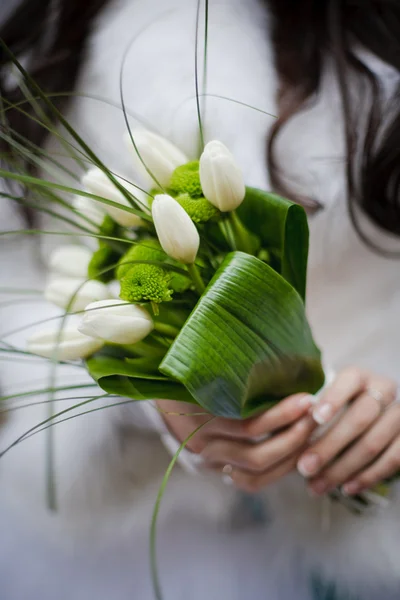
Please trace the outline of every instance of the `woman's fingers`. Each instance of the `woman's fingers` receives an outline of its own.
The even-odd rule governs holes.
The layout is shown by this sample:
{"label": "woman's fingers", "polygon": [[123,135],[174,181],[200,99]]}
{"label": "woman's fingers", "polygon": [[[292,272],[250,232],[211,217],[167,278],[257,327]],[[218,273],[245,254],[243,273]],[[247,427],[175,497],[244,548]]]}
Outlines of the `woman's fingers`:
{"label": "woman's fingers", "polygon": [[295,467],[297,458],[296,456],[292,456],[277,465],[265,473],[260,475],[254,475],[244,471],[233,469],[230,477],[237,487],[249,493],[256,493],[265,487],[274,483],[292,471]]}
{"label": "woman's fingers", "polygon": [[340,372],[332,384],[326,390],[323,394],[317,406],[313,412],[313,416],[317,423],[321,425],[325,424],[332,420],[335,415],[353,398],[357,396],[361,391],[365,389],[367,378],[366,373],[359,369],[354,367],[349,367]]}
{"label": "woman's fingers", "polygon": [[307,416],[285,431],[272,437],[266,441],[258,443],[249,443],[245,441],[222,439],[211,440],[203,452],[203,458],[212,466],[218,466],[231,465],[239,468],[240,470],[255,474],[261,474],[303,447],[316,425],[311,417]]}
{"label": "woman's fingers", "polygon": [[285,399],[275,406],[259,416],[246,420],[238,420],[212,417],[199,407],[192,404],[186,404],[173,401],[157,400],[157,406],[169,430],[178,440],[183,440],[202,423],[207,423],[190,441],[186,448],[199,455],[209,443],[218,440],[240,440],[253,443],[264,441],[272,433],[284,428],[305,416],[314,402],[314,397],[304,393],[294,395]]}
{"label": "woman's fingers", "polygon": [[[301,474],[306,477],[312,477],[319,473],[350,445],[360,437],[379,417],[385,404],[389,404],[393,401],[395,385],[390,379],[376,378],[368,383],[382,395],[382,403],[368,391],[363,391],[332,427],[314,444],[309,448],[299,461],[298,468]],[[354,398],[354,388],[350,379],[345,379],[349,385],[347,403]],[[340,403],[344,395],[344,389],[340,389]]]}
{"label": "woman's fingers", "polygon": [[343,486],[343,491],[350,495],[358,494],[364,490],[368,489],[389,478],[396,474],[400,471],[400,436],[398,436],[380,458],[369,467]]}
{"label": "woman's fingers", "polygon": [[363,395],[357,401],[339,420],[328,432],[308,449],[300,459],[298,465],[299,472],[305,477],[309,477],[314,476],[321,471],[355,439],[359,437],[373,422],[377,417],[379,413],[379,409],[376,402],[370,397]]}
{"label": "woman's fingers", "polygon": [[229,438],[235,438],[245,440],[252,440],[256,441],[282,428],[287,427],[308,413],[309,409],[315,403],[315,398],[308,394],[297,394],[287,398],[259,416],[244,421],[218,418],[208,426],[205,435],[213,437],[223,436]]}
{"label": "woman's fingers", "polygon": [[376,423],[361,438],[355,445],[348,450],[330,466],[322,472],[318,478],[310,482],[310,488],[317,494],[323,494],[342,485],[347,482],[356,474],[369,465],[388,448],[400,431],[400,406],[397,404],[389,408]]}

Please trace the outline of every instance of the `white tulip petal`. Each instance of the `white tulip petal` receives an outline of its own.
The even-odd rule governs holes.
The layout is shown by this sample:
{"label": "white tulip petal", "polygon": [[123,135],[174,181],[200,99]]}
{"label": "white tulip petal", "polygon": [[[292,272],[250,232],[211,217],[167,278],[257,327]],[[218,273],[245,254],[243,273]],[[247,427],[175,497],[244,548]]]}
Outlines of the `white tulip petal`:
{"label": "white tulip petal", "polygon": [[103,223],[105,215],[106,214],[102,207],[101,203],[84,196],[75,196],[72,203],[74,208],[80,213],[89,219],[93,224],[93,225],[84,219],[79,217],[75,217],[81,225],[92,231],[97,231],[99,226]]}
{"label": "white tulip petal", "polygon": [[175,199],[170,196],[165,194],[155,196],[152,207],[153,220],[160,243],[164,251],[171,257],[180,262],[187,264],[194,264],[200,244],[200,238],[197,230],[192,220],[186,212]]}
{"label": "white tulip petal", "polygon": [[137,152],[129,135],[124,137],[134,159],[134,166],[137,171],[145,180],[148,185],[154,187],[156,183],[146,170],[143,164],[144,163],[149,171],[153,174],[158,183],[163,187],[168,187],[170,182],[173,171],[179,166],[186,164],[189,160],[182,151],[166,139],[158,135],[148,131],[135,131],[131,134],[136,145]]}
{"label": "white tulip petal", "polygon": [[51,255],[49,261],[49,267],[52,272],[68,277],[83,278],[87,277],[88,268],[92,255],[91,250],[84,246],[72,245],[66,245],[56,248]]}
{"label": "white tulip petal", "polygon": [[[94,167],[85,174],[82,179],[82,184],[88,192],[114,202],[118,204],[122,207],[133,208],[128,200],[100,168]],[[99,202],[106,213],[121,226],[128,227],[136,227],[142,224],[141,218],[137,215],[118,207],[102,204]],[[143,209],[148,207],[148,195],[143,192],[133,185],[116,175],[114,175],[115,179],[138,201],[137,209]]]}
{"label": "white tulip petal", "polygon": [[107,299],[111,297],[110,291],[106,285],[101,282],[74,278],[67,278],[55,277],[49,281],[45,289],[44,295],[46,300],[64,309],[68,309],[71,311],[79,311],[84,310],[89,303],[99,300]]}
{"label": "white tulip petal", "polygon": [[134,344],[140,341],[149,335],[153,329],[154,325],[151,317],[147,311],[139,306],[114,299],[91,303],[87,306],[80,325],[78,329],[82,333],[111,343],[120,344]]}
{"label": "white tulip petal", "polygon": [[227,148],[220,142],[214,141],[207,144],[200,159],[200,179],[204,195],[213,205],[223,212],[228,212],[236,209],[242,202],[245,196],[245,186],[241,170],[236,163],[234,158]]}
{"label": "white tulip petal", "polygon": [[88,357],[100,349],[104,343],[100,340],[81,334],[75,326],[66,326],[62,328],[58,327],[51,330],[41,331],[30,336],[27,342],[27,350],[34,354],[48,358],[53,358],[59,360],[75,360]]}
{"label": "white tulip petal", "polygon": [[111,296],[117,298],[119,298],[121,289],[121,284],[119,280],[114,280],[107,284],[110,291]]}

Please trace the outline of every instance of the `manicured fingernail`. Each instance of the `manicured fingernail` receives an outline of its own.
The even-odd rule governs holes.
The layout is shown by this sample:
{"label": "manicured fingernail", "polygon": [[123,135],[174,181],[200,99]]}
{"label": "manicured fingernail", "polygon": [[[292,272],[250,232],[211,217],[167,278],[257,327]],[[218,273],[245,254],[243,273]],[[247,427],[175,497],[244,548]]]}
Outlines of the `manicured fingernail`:
{"label": "manicured fingernail", "polygon": [[361,486],[356,482],[350,482],[342,486],[341,490],[344,495],[349,495],[349,496],[357,494],[361,489]]}
{"label": "manicured fingernail", "polygon": [[314,396],[310,395],[304,395],[306,396],[302,396],[299,401],[299,406],[302,408],[308,408],[315,404],[316,399],[315,398]]}
{"label": "manicured fingernail", "polygon": [[309,489],[316,495],[318,496],[322,495],[327,491],[329,486],[328,482],[322,479],[321,479],[312,483],[312,484]]}
{"label": "manicured fingernail", "polygon": [[313,412],[313,417],[316,422],[321,425],[325,424],[330,421],[333,416],[333,408],[330,404],[326,404],[324,405],[318,406]]}
{"label": "manicured fingernail", "polygon": [[233,466],[230,464],[228,464],[223,467],[222,472],[226,475],[232,475],[233,471]]}
{"label": "manicured fingernail", "polygon": [[297,465],[297,468],[300,474],[305,477],[308,477],[314,474],[318,471],[320,463],[320,457],[316,454],[309,454],[300,459]]}

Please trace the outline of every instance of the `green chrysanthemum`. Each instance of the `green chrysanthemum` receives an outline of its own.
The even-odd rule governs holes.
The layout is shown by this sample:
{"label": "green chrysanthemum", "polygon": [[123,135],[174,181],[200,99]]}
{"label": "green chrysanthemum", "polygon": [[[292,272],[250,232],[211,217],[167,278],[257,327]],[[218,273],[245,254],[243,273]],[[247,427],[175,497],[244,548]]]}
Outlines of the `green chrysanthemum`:
{"label": "green chrysanthemum", "polygon": [[[138,244],[133,245],[121,259],[117,268],[116,273],[117,278],[121,279],[129,273],[131,269],[137,266],[131,261],[157,261],[183,268],[180,264],[168,257],[157,240],[149,238],[144,240]],[[187,290],[191,285],[191,279],[177,272],[169,271],[170,279],[169,287],[173,292],[181,293]]]}
{"label": "green chrysanthemum", "polygon": [[111,268],[105,272],[101,272],[110,267],[116,264],[120,255],[111,248],[106,245],[102,246],[93,254],[88,267],[88,277],[105,283],[111,281],[114,277],[114,269]]}
{"label": "green chrysanthemum", "polygon": [[171,300],[173,292],[170,285],[171,278],[170,274],[160,267],[155,265],[139,264],[129,270],[129,271],[121,280],[121,287],[120,298],[126,301],[136,303],[147,301],[155,303],[167,302]]}
{"label": "green chrysanthemum", "polygon": [[215,207],[204,197],[193,198],[188,194],[181,194],[176,197],[177,202],[182,206],[191,218],[194,223],[204,223],[220,215],[220,211]]}
{"label": "green chrysanthemum", "polygon": [[200,198],[203,194],[200,181],[199,168],[199,161],[193,161],[184,165],[177,167],[173,173],[172,176],[169,190],[175,195],[186,193],[193,198]]}
{"label": "green chrysanthemum", "polygon": [[116,271],[117,278],[120,279],[126,275],[135,265],[132,261],[154,261],[165,262],[167,259],[167,255],[162,249],[160,244],[157,240],[148,238],[137,244],[134,244],[121,259]]}

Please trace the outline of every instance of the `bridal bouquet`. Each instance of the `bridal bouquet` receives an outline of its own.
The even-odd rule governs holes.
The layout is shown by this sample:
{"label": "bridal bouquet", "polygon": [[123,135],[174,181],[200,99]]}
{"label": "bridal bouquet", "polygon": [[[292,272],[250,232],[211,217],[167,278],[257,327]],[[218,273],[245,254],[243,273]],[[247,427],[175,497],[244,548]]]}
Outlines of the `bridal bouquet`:
{"label": "bridal bouquet", "polygon": [[[317,393],[325,383],[320,354],[306,318],[305,301],[308,251],[308,226],[304,208],[275,194],[245,186],[241,169],[228,149],[219,140],[203,144],[199,97],[196,91],[202,151],[199,160],[190,161],[178,148],[152,131],[131,131],[121,94],[121,103],[129,134],[129,148],[136,174],[148,183],[143,188],[109,169],[83,140],[0,40],[0,44],[21,76],[26,103],[34,108],[34,120],[56,135],[78,167],[86,167],[78,185],[61,183],[60,172],[77,177],[53,155],[25,140],[7,125],[7,111],[12,109],[30,117],[18,104],[2,106],[0,138],[9,148],[7,168],[0,168],[0,177],[24,187],[21,195],[2,193],[30,209],[46,212],[73,228],[68,233],[76,243],[59,247],[50,258],[45,298],[65,311],[57,325],[37,332],[27,339],[27,353],[43,356],[56,364],[82,360],[90,375],[107,394],[137,401],[156,398],[195,403],[212,415],[239,419],[253,416],[296,392]],[[97,398],[93,398],[55,415],[51,407],[57,390],[52,383],[48,389],[50,394],[48,418],[30,429],[2,452],[0,456],[31,435],[46,429],[46,482],[48,505],[55,509],[53,450],[51,428],[60,416]],[[155,530],[160,501],[178,451],[167,471],[155,505],[151,528],[151,565],[156,598],[161,598],[155,555]],[[332,496],[356,510],[370,503],[361,498],[356,507],[338,492]],[[51,173],[51,180],[33,175],[37,170]],[[52,121],[56,119],[67,138],[55,131]],[[43,233],[32,229],[10,233]],[[73,195],[72,203],[65,195]]]}
{"label": "bridal bouquet", "polygon": [[308,226],[303,208],[279,196],[245,186],[241,170],[229,150],[218,140],[206,144],[199,161],[190,161],[168,141],[147,130],[131,134],[131,146],[136,168],[149,182],[147,190],[141,189],[105,168],[97,166],[87,171],[82,180],[83,191],[74,201],[77,219],[97,235],[98,247],[94,252],[83,246],[67,246],[57,249],[50,261],[51,276],[45,292],[47,300],[81,316],[79,323],[37,333],[28,340],[28,349],[33,353],[59,360],[85,359],[88,372],[106,392],[138,400],[154,398],[174,399],[198,404],[213,415],[235,418],[246,418],[297,392],[317,393],[325,381],[319,351],[314,342],[305,312],[305,297],[308,245]]}

